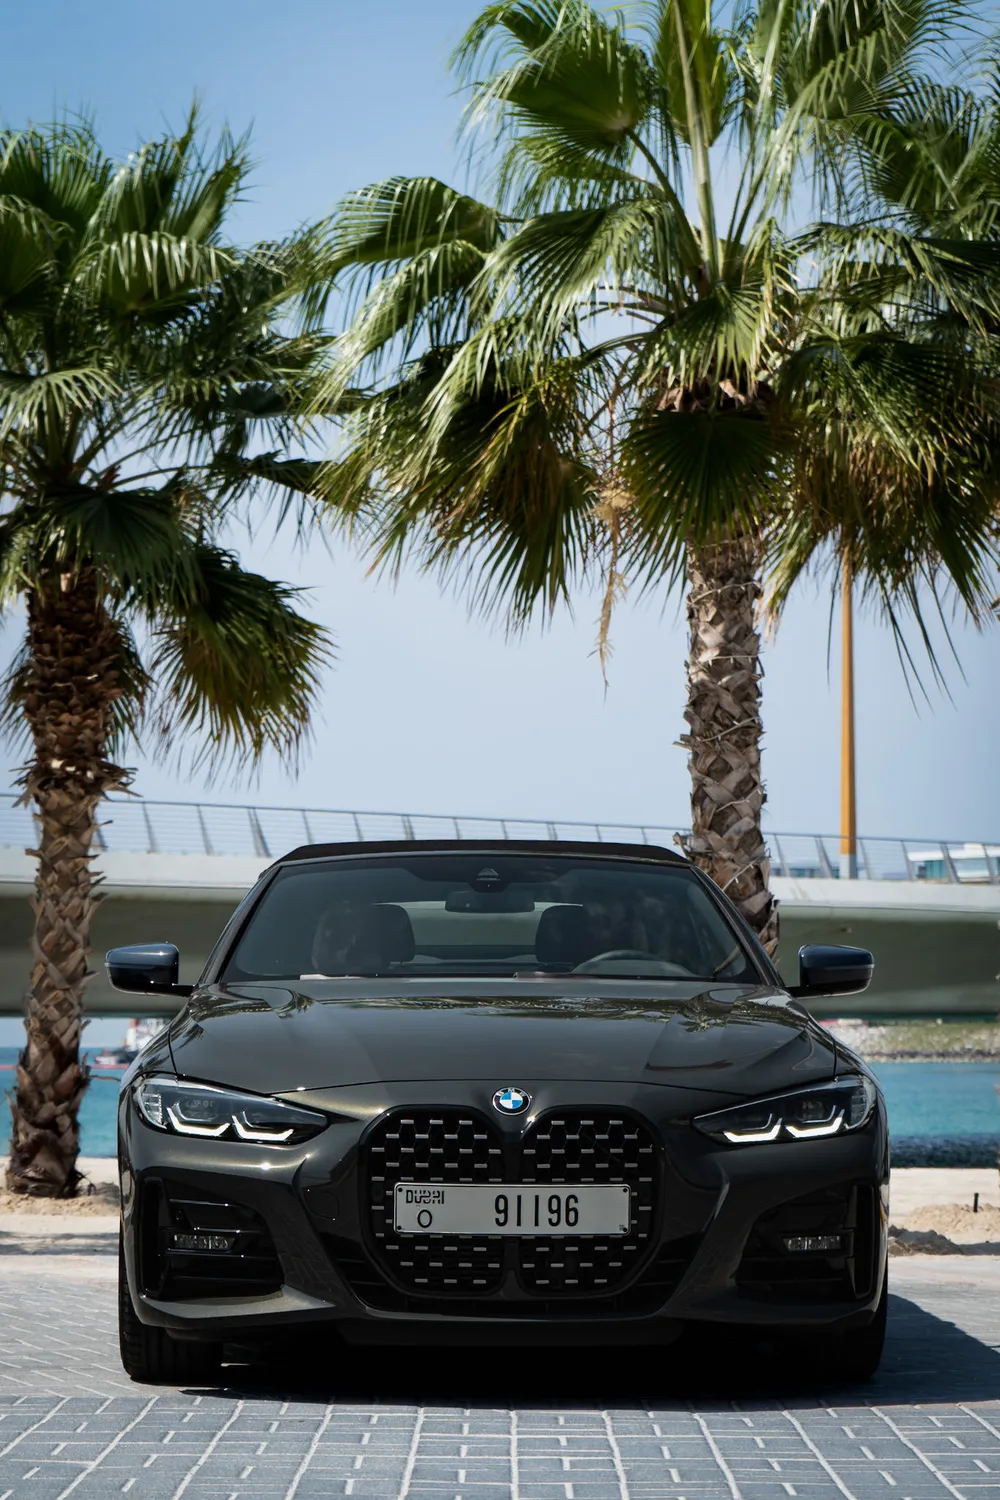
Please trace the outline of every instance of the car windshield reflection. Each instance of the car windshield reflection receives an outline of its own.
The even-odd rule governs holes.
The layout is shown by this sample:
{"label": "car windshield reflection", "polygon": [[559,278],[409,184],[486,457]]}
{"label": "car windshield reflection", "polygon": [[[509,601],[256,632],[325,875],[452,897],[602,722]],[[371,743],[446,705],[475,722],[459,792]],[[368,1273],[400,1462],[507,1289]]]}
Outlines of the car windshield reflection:
{"label": "car windshield reflection", "polygon": [[761,978],[745,941],[720,904],[690,868],[595,857],[466,852],[311,862],[283,867],[265,891],[220,975],[224,982],[262,979],[313,981],[324,979],[536,978],[755,983]]}

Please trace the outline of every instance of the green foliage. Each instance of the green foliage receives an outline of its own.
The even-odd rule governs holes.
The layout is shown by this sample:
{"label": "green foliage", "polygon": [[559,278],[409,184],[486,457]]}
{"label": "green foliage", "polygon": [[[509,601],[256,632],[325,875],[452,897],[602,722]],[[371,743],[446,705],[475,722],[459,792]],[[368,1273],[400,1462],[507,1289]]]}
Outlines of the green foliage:
{"label": "green foliage", "polygon": [[188,566],[161,593],[155,613],[158,626],[150,675],[160,686],[160,732],[168,743],[179,733],[191,736],[202,748],[202,758],[211,760],[214,746],[230,745],[238,756],[253,761],[269,746],[287,754],[293,752],[318,687],[318,669],[327,653],[322,628],[295,612],[296,591],[241,568],[235,556],[212,546],[193,546]]}
{"label": "green foliage", "polygon": [[[996,355],[1000,286],[1000,110],[996,95],[945,76],[958,46],[975,41],[975,12],[961,0],[758,0],[729,9],[703,0],[659,0],[613,15],[582,0],[509,0],[483,9],[455,53],[490,190],[479,204],[429,179],[395,180],[352,195],[333,218],[329,240],[336,267],[363,288],[352,326],[337,347],[333,391],[358,393],[325,496],[384,562],[414,550],[426,565],[469,580],[474,603],[522,625],[536,606],[548,611],[591,569],[604,578],[609,602],[631,575],[650,583],[683,577],[687,550],[739,530],[771,560],[775,609],[804,569],[841,550],[895,625],[944,583],[980,618],[996,591]],[[811,187],[817,220],[797,225],[790,205]],[[470,217],[486,231],[476,242],[460,225]]]}
{"label": "green foliage", "polygon": [[755,532],[784,489],[787,475],[788,444],[776,423],[760,413],[736,408],[653,412],[634,422],[623,445],[623,468],[635,498],[637,559],[656,578],[681,570],[685,549],[692,537],[710,540],[723,532]]}
{"label": "green foliage", "polygon": [[642,124],[649,110],[652,79],[645,53],[627,40],[621,16],[612,22],[580,0],[557,5],[517,0],[488,7],[470,29],[455,58],[467,77],[483,60],[493,69],[490,77],[477,91],[473,107],[477,117],[497,116],[502,128],[538,129],[571,149],[614,156]]}
{"label": "green foliage", "polygon": [[[313,274],[316,235],[305,232],[285,242],[240,248],[227,235],[227,216],[246,188],[248,143],[223,135],[212,152],[203,150],[193,114],[182,133],[149,142],[121,163],[106,156],[86,122],[0,134],[0,481],[7,499],[0,527],[0,598],[3,602],[95,575],[121,645],[120,694],[113,709],[119,740],[152,727],[165,743],[217,763],[228,755],[247,763],[271,745],[287,755],[305,732],[328,644],[321,630],[300,613],[295,592],[244,570],[218,540],[236,505],[255,496],[308,507],[315,488],[316,464],[293,450],[311,431],[303,415],[328,369],[329,342],[309,321],[307,297]],[[8,678],[8,713],[18,714],[23,663]]]}

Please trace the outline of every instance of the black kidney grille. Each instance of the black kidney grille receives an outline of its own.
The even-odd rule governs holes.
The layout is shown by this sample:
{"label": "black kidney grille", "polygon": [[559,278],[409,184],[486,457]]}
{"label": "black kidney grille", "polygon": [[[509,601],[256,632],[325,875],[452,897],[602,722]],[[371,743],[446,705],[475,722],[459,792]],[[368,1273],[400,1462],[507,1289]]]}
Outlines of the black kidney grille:
{"label": "black kidney grille", "polygon": [[376,1254],[399,1283],[423,1293],[488,1293],[499,1288],[503,1277],[503,1242],[495,1237],[424,1237],[396,1234],[393,1225],[394,1184],[401,1181],[420,1182],[430,1181],[479,1183],[503,1181],[503,1147],[499,1135],[483,1119],[457,1110],[435,1110],[393,1114],[378,1122],[367,1140],[366,1156],[369,1224]]}
{"label": "black kidney grille", "polygon": [[403,1291],[351,1240],[322,1235],[331,1260],[360,1300],[369,1306],[389,1312],[434,1314],[482,1319],[602,1319],[650,1315],[660,1309],[677,1286],[700,1243],[699,1234],[667,1242],[638,1275],[621,1290],[605,1296],[591,1294],[543,1296],[519,1293],[519,1301],[495,1295],[438,1295]]}
{"label": "black kidney grille", "polygon": [[[490,1296],[507,1281],[504,1296],[536,1298],[609,1296],[631,1279],[652,1246],[655,1230],[657,1147],[651,1131],[637,1119],[608,1112],[588,1111],[547,1115],[530,1128],[520,1143],[507,1144],[490,1122],[475,1113],[455,1110],[416,1110],[388,1115],[377,1123],[367,1139],[362,1185],[367,1207],[371,1249],[399,1287],[419,1295]],[[475,1182],[561,1184],[627,1183],[632,1191],[629,1235],[604,1238],[428,1236],[396,1235],[393,1226],[394,1186],[399,1181]]]}
{"label": "black kidney grille", "polygon": [[525,1182],[589,1184],[626,1183],[632,1188],[630,1234],[605,1238],[526,1238],[519,1242],[518,1279],[525,1290],[538,1295],[608,1293],[631,1276],[651,1242],[656,1201],[656,1144],[648,1128],[634,1119],[608,1113],[591,1112],[544,1116],[527,1134],[521,1151],[521,1175]]}

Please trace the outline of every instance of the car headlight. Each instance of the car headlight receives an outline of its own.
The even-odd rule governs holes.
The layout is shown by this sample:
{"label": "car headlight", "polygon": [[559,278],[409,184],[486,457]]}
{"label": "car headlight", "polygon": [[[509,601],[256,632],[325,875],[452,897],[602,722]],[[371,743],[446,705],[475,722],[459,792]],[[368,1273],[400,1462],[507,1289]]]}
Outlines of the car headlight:
{"label": "car headlight", "polygon": [[693,1122],[697,1129],[717,1140],[737,1145],[830,1137],[859,1129],[868,1122],[877,1098],[875,1086],[867,1076],[858,1074],[696,1117]]}
{"label": "car headlight", "polygon": [[132,1088],[133,1100],[142,1118],[153,1128],[186,1136],[234,1140],[257,1144],[296,1144],[320,1132],[329,1123],[324,1115],[270,1098],[162,1076],[152,1076],[137,1079]]}

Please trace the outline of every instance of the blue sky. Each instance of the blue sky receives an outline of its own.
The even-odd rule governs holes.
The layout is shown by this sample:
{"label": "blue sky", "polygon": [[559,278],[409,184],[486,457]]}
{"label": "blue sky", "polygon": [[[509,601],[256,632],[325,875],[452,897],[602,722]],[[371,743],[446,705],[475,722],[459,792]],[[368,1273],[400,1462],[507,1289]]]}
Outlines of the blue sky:
{"label": "blue sky", "polygon": [[[308,608],[335,631],[339,655],[326,681],[313,743],[296,779],[274,759],[263,766],[256,786],[205,785],[176,766],[153,766],[137,755],[136,790],[149,796],[274,803],[670,823],[686,819],[687,775],[681,748],[685,630],[677,599],[627,599],[616,620],[610,687],[606,695],[592,650],[598,602],[581,598],[574,615],[516,642],[469,616],[460,600],[442,595],[434,582],[408,576],[397,588],[366,577],[364,564],[341,547],[300,549],[265,530],[239,547],[245,560],[312,589]],[[165,124],[179,124],[197,93],[208,125],[253,126],[254,191],[239,213],[238,232],[245,238],[267,237],[321,214],[349,188],[395,173],[427,173],[463,180],[464,158],[455,138],[462,103],[445,66],[448,53],[477,8],[472,0],[367,0],[363,5],[342,1],[178,0],[166,11],[117,0],[48,0],[41,27],[37,7],[9,7],[0,59],[0,116],[13,126],[67,109],[93,111],[106,146],[123,152]],[[1000,838],[1000,782],[995,773],[1000,701],[996,688],[1000,638],[955,625],[960,662],[948,672],[951,699],[939,692],[914,706],[886,629],[864,618],[858,628],[859,823],[867,833]],[[822,587],[804,586],[765,656],[765,764],[773,828],[831,830],[838,820],[838,673],[828,674],[829,596]],[[16,648],[23,622],[15,615],[0,625],[0,667]],[[16,759],[7,751],[3,781],[11,785]]]}

